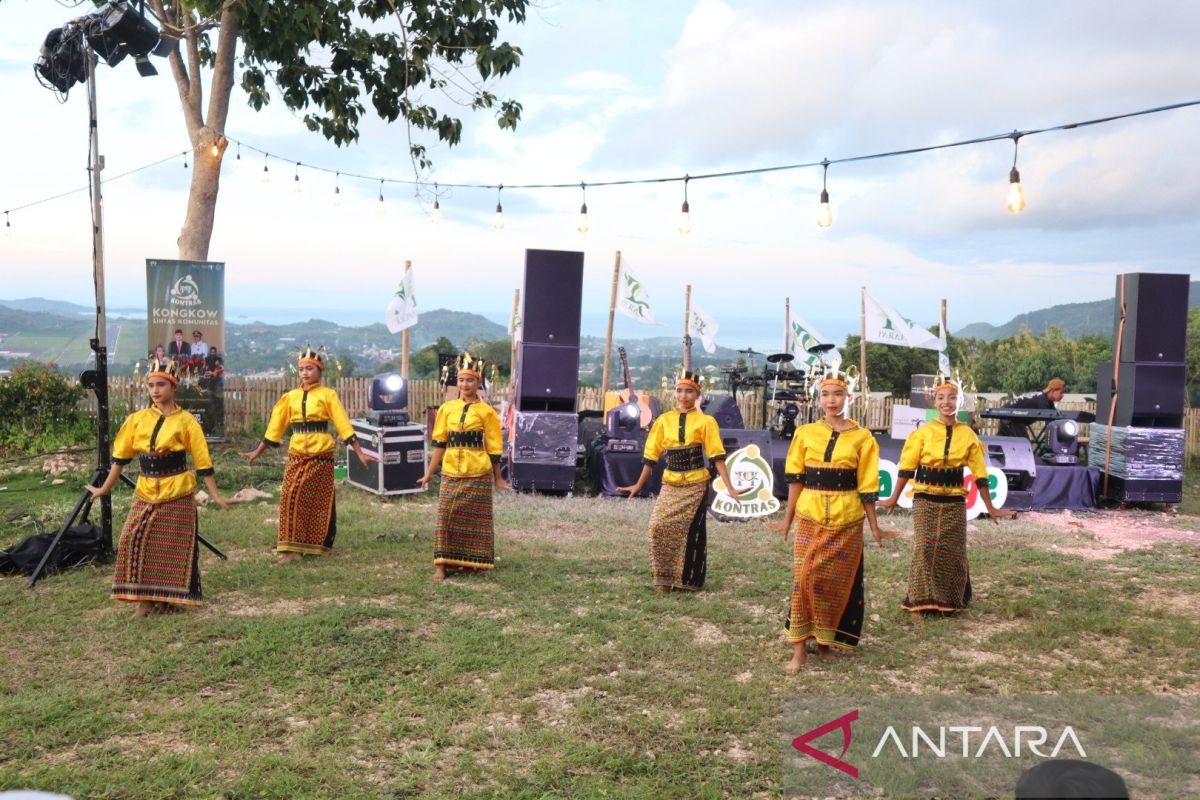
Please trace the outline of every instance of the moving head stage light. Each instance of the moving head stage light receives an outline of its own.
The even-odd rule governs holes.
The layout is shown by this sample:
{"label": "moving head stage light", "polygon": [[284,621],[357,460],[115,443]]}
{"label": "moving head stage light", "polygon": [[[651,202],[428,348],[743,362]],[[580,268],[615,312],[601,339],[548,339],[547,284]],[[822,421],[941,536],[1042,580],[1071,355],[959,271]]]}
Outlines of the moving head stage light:
{"label": "moving head stage light", "polygon": [[368,418],[372,424],[381,426],[402,425],[409,422],[408,403],[408,383],[398,372],[376,374],[373,378],[369,390],[369,407]]}
{"label": "moving head stage light", "polygon": [[136,11],[122,0],[107,4],[94,12],[76,19],[47,34],[35,70],[43,85],[65,94],[74,84],[86,81],[88,49],[110,66],[115,66],[130,54],[134,57],[138,71],[144,77],[156,75],[157,71],[149,59],[149,55],[166,56],[179,40],[175,37],[161,34],[154,24],[144,16],[144,4]]}

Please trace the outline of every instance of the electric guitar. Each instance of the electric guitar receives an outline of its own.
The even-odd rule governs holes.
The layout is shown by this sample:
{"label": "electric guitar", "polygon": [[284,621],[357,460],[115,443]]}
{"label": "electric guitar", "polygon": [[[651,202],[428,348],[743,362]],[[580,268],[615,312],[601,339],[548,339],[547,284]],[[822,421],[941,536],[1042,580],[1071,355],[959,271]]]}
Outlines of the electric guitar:
{"label": "electric guitar", "polygon": [[623,403],[632,403],[637,405],[641,413],[640,424],[641,429],[648,429],[655,415],[647,397],[642,395],[638,395],[634,389],[629,370],[625,349],[619,345],[618,351],[623,371],[625,387],[618,395]]}

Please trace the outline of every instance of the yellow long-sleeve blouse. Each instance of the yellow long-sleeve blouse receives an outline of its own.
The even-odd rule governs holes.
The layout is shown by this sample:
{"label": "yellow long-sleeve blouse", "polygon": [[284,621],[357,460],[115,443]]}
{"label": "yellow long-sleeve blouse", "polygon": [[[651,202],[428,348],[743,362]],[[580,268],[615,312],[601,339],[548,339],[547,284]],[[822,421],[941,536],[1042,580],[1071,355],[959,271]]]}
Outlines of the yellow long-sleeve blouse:
{"label": "yellow long-sleeve blouse", "polygon": [[836,432],[824,419],[797,428],[790,445],[785,465],[785,480],[790,483],[803,483],[808,468],[834,468],[855,470],[856,488],[845,490],[826,490],[805,486],[797,501],[796,513],[826,527],[841,527],[855,523],[865,516],[863,503],[877,501],[879,488],[879,448],[873,434],[850,420],[851,428]]}
{"label": "yellow long-sleeve blouse", "polygon": [[[719,426],[715,419],[698,410],[684,412],[674,409],[659,415],[651,427],[644,450],[644,464],[654,467],[664,452],[683,447],[700,445],[710,462],[725,458],[726,453],[721,438]],[[680,472],[668,468],[663,471],[663,482],[672,485],[686,485],[708,481],[710,477],[708,470],[701,468]]]}
{"label": "yellow long-sleeve blouse", "polygon": [[453,477],[475,477],[491,474],[494,464],[498,463],[503,451],[500,416],[490,405],[481,401],[466,402],[459,397],[440,405],[431,437],[431,446],[446,449],[441,463],[442,475]]}
{"label": "yellow long-sleeve blouse", "polygon": [[[957,422],[951,426],[946,426],[939,418],[922,425],[907,437],[901,454],[898,472],[899,477],[915,478],[919,467],[946,468],[956,468],[969,467],[976,482],[986,486],[988,478],[984,447],[975,432],[967,425]],[[954,487],[931,485],[912,479],[913,493],[943,496],[964,496],[968,493],[961,481]]]}
{"label": "yellow long-sleeve blouse", "polygon": [[195,472],[190,470],[163,477],[140,475],[136,483],[135,494],[141,499],[150,503],[166,502],[195,492],[197,484],[196,475],[212,475],[214,470],[203,431],[198,421],[189,413],[181,409],[164,416],[156,407],[152,406],[128,415],[117,433],[112,450],[113,461],[122,465],[128,464],[135,456],[171,452],[186,452],[191,454]]}
{"label": "yellow long-sleeve blouse", "polygon": [[[335,389],[318,384],[310,389],[296,388],[282,395],[275,405],[263,440],[268,446],[278,447],[293,424],[316,423],[331,423],[339,439],[347,443],[355,440],[355,432]],[[288,452],[305,455],[322,454],[333,450],[335,446],[334,438],[328,430],[305,432],[301,430],[293,430]]]}

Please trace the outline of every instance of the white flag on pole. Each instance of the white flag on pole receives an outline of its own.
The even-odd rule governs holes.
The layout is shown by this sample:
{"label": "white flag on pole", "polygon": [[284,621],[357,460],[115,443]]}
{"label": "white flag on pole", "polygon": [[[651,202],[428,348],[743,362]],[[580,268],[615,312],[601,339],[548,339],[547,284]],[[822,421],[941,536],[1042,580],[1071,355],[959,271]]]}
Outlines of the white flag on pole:
{"label": "white flag on pole", "polygon": [[518,310],[514,310],[510,318],[508,326],[508,335],[514,342],[518,342],[522,340],[522,319]]}
{"label": "white flag on pole", "polygon": [[707,353],[712,354],[716,352],[715,337],[719,328],[717,321],[705,312],[693,301],[691,305],[691,317],[689,321],[689,334],[698,337]]}
{"label": "white flag on pole", "polygon": [[[793,316],[791,320],[792,331],[793,353],[798,364],[809,366],[820,363],[821,358],[808,352],[809,348],[815,345],[826,343],[824,337],[811,325],[801,318]],[[841,363],[842,358],[838,349],[833,349],[824,354],[824,359],[826,364],[835,368]]]}
{"label": "white flag on pole", "polygon": [[628,271],[626,263],[622,258],[618,280],[618,298],[617,309],[625,315],[645,324],[656,324],[649,298],[641,281],[634,276]]}
{"label": "white flag on pole", "polygon": [[398,333],[416,324],[418,320],[417,306],[413,289],[413,273],[411,269],[406,272],[385,313],[385,321],[390,333]]}
{"label": "white flag on pole", "polygon": [[866,341],[870,342],[936,350],[942,350],[942,345],[938,337],[867,294],[865,298],[866,312]]}

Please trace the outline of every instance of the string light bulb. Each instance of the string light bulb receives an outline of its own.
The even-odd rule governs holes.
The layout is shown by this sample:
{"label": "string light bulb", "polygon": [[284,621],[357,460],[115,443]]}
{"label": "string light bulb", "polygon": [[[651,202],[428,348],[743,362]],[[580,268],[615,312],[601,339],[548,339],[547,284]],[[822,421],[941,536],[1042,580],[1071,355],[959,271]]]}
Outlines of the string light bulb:
{"label": "string light bulb", "polygon": [[5,231],[6,235],[12,235],[12,229],[11,222],[9,218],[9,212],[5,210]]}
{"label": "string light bulb", "polygon": [[502,230],[506,225],[500,197],[503,187],[502,183],[498,188],[497,197],[497,201],[494,220],[492,225],[495,230]]}
{"label": "string light bulb", "polygon": [[822,188],[816,222],[819,228],[829,228],[833,223],[833,213],[829,198],[829,194],[827,190],[827,174],[829,163],[828,159],[822,160],[823,172],[823,177]]}
{"label": "string light bulb", "polygon": [[380,216],[387,216],[387,207],[384,200],[383,189],[384,179],[380,179],[380,183],[377,208],[377,214]]}
{"label": "string light bulb", "polygon": [[690,234],[692,231],[692,223],[688,198],[688,183],[690,178],[686,173],[683,180],[684,194],[684,199],[682,204],[677,227],[678,232],[682,234]]}
{"label": "string light bulb", "polygon": [[270,156],[264,153],[264,165],[261,180],[263,184],[269,184],[271,181],[268,164]]}
{"label": "string light bulb", "polygon": [[301,194],[301,186],[298,171],[301,162],[297,162],[295,168],[294,178],[292,186],[292,192],[295,194]]}
{"label": "string light bulb", "polygon": [[236,155],[234,166],[235,172],[241,172],[244,166],[241,159],[240,150],[240,142],[237,142]]}
{"label": "string light bulb", "polygon": [[577,229],[580,233],[587,233],[590,229],[588,210],[586,200],[586,183],[580,182],[583,200],[580,211]]}
{"label": "string light bulb", "polygon": [[340,172],[335,173],[335,188],[332,203],[335,208],[340,208],[342,205],[342,198],[340,190]]}
{"label": "string light bulb", "polygon": [[1027,206],[1017,167],[1017,157],[1020,134],[1015,132],[1011,135],[1014,145],[1014,153],[1013,164],[1009,176],[1009,186],[1006,203],[1007,208],[1013,215],[1020,212]]}
{"label": "string light bulb", "polygon": [[182,155],[183,155],[183,167],[185,170],[189,168],[189,164],[187,154],[185,150]]}
{"label": "string light bulb", "polygon": [[211,156],[214,158],[218,158],[221,153],[219,143],[219,139],[214,139],[213,143],[210,150]]}
{"label": "string light bulb", "polygon": [[431,224],[439,224],[442,220],[442,215],[440,207],[440,203],[438,197],[438,184],[435,182],[434,189],[435,200],[430,215],[430,220]]}

